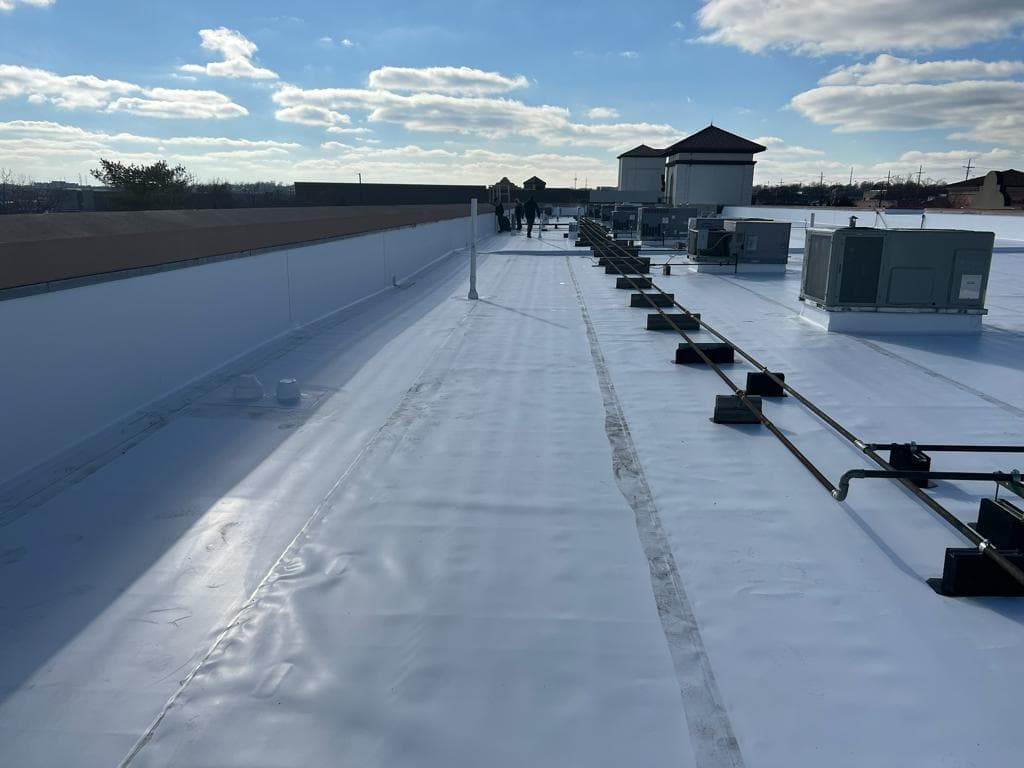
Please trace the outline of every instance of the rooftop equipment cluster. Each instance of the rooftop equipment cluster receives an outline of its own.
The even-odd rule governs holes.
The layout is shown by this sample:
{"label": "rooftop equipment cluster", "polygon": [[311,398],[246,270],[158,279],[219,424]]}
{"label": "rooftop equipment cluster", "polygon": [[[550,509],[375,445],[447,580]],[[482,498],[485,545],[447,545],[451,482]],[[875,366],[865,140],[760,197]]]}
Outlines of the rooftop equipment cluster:
{"label": "rooftop equipment cluster", "polygon": [[[617,239],[612,229],[586,216],[579,221],[577,246],[588,246],[607,274],[616,276],[616,289],[632,290],[629,306],[654,310],[647,315],[648,331],[672,330],[681,337],[673,362],[680,365],[706,365],[726,384],[731,394],[717,395],[712,417],[715,423],[760,425],[769,430],[837,501],[845,501],[852,479],[891,479],[898,482],[971,543],[971,547],[946,549],[942,578],[928,580],[936,591],[947,596],[1024,595],[1024,509],[999,495],[1000,489],[1024,498],[1024,483],[1018,470],[987,472],[933,471],[928,452],[1024,453],[1024,446],[872,444],[863,441],[791,385],[783,372],[769,369],[656,284],[650,276],[651,261],[633,240]],[[993,241],[992,233],[922,233],[940,235],[927,240],[896,231],[842,229],[823,237],[810,266],[805,258],[802,298],[821,298],[826,309],[828,297],[836,295],[841,309],[846,279],[865,297],[862,306],[877,309],[877,294],[884,284],[887,296],[906,303],[906,295],[923,299],[909,308],[982,310]],[[788,396],[792,397],[880,468],[846,471],[836,486],[763,411],[765,400]],[[982,500],[977,523],[967,525],[925,491],[934,479],[995,482],[996,498]],[[690,217],[689,236],[699,238],[701,232],[730,233],[732,237],[717,234],[716,239],[759,237],[762,230],[740,227],[744,220],[733,220],[732,228],[701,217]],[[736,362],[737,355],[752,366],[742,389],[721,366]],[[915,270],[929,288],[912,290],[900,270]],[[694,242],[698,251],[710,248],[711,236]],[[876,302],[868,302],[866,285],[875,285]],[[704,332],[714,340],[691,337],[691,332]],[[937,256],[929,260],[924,254],[929,246]]]}

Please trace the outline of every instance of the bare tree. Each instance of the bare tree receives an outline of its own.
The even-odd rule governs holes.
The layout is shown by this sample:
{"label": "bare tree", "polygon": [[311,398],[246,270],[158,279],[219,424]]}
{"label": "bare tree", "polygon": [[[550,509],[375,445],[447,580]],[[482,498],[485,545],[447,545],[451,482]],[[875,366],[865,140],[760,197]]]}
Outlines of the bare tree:
{"label": "bare tree", "polygon": [[12,185],[14,173],[10,168],[4,167],[0,167],[0,214],[7,213],[10,206],[10,188]]}

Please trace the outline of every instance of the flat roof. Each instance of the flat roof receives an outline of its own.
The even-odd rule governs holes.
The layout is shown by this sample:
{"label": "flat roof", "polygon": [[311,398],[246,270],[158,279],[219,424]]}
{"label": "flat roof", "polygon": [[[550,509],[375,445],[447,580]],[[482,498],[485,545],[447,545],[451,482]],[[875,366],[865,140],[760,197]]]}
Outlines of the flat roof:
{"label": "flat roof", "polygon": [[[722,381],[706,368],[672,365],[678,335],[644,330],[646,314],[571,240],[547,231],[541,240],[501,234],[480,244],[479,302],[468,302],[466,263],[450,258],[406,288],[271,348],[252,370],[266,382],[293,375],[319,398],[307,411],[259,415],[225,403],[224,389],[198,386],[134,445],[82,454],[65,481],[40,498],[4,498],[0,523],[0,763],[7,765],[170,765],[666,765],[831,766],[1016,765],[1024,747],[1018,712],[1024,668],[1024,599],[944,599],[924,582],[941,573],[944,548],[963,545],[961,538],[895,483],[863,481],[841,505],[773,437],[756,426],[723,426],[709,421]],[[804,230],[794,228],[785,275],[695,274],[681,267],[655,281],[869,441],[1019,443],[1024,429],[1024,242],[996,241],[983,333],[975,337],[831,335],[799,318],[798,285]],[[834,479],[864,457],[790,397],[764,405],[774,422]],[[986,486],[948,481],[930,493],[971,522]],[[944,467],[989,469],[1003,458],[968,454],[935,460]]]}

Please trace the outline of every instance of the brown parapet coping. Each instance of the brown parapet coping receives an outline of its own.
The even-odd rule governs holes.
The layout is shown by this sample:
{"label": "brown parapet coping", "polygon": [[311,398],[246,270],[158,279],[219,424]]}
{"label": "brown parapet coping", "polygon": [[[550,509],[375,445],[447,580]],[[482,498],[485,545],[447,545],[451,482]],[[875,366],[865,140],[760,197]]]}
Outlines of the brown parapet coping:
{"label": "brown parapet coping", "polygon": [[[156,267],[211,257],[287,246],[453,219],[469,215],[468,204],[439,205],[357,206],[157,211],[90,213],[31,214],[0,216],[0,290],[123,271]],[[480,203],[481,215],[494,211],[489,204]]]}

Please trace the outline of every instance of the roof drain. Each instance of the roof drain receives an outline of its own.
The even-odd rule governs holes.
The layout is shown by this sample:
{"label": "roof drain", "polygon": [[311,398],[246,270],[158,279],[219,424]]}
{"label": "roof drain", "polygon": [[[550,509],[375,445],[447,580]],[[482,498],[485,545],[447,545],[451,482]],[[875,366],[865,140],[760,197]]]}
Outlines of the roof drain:
{"label": "roof drain", "polygon": [[[1019,560],[1011,553],[1001,552],[986,538],[965,523],[914,483],[926,478],[906,472],[890,475],[977,548],[967,551],[988,561],[982,568],[970,573],[977,576],[976,580],[966,579],[971,589],[991,589],[994,581],[984,577],[992,575],[984,568],[995,568],[999,571],[994,590],[985,594],[1024,594],[1024,561]],[[713,335],[752,365],[771,382],[787,394],[793,397],[841,436],[853,444],[885,472],[898,471],[877,453],[878,444],[867,444],[790,385],[781,377],[685,307],[651,281],[650,287],[662,302],[670,296],[670,304],[696,320],[699,326]],[[760,404],[755,405],[719,367],[655,302],[653,296],[634,286],[656,311],[665,317],[664,324],[679,333],[690,349],[726,383],[742,406],[756,416],[757,421],[769,429],[831,495],[835,496],[838,489],[760,410]],[[642,258],[610,239],[604,227],[584,217],[580,222],[578,246],[590,246],[595,254],[606,255],[619,253],[619,257],[608,262],[622,278],[632,279],[621,267],[643,266]],[[943,581],[950,564],[951,548],[947,553]],[[969,590],[941,594],[976,594]]]}

